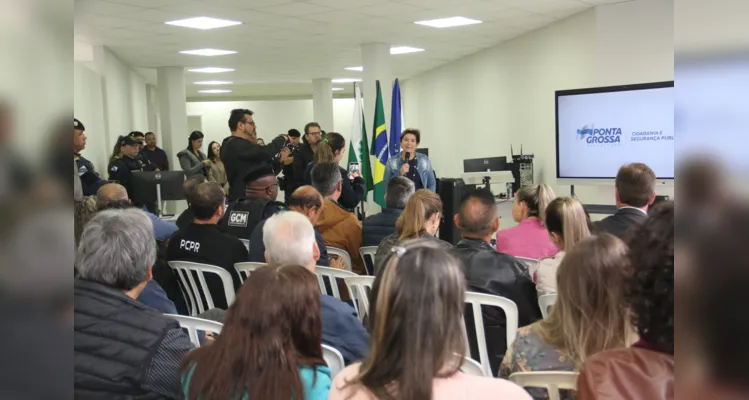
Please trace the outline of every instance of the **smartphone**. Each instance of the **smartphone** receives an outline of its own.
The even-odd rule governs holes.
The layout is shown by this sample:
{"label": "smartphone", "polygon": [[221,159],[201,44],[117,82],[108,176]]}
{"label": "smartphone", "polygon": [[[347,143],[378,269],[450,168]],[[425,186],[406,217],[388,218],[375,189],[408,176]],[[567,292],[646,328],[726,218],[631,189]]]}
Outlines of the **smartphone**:
{"label": "smartphone", "polygon": [[359,171],[359,163],[357,162],[352,162],[350,163],[349,164],[349,174],[358,173]]}

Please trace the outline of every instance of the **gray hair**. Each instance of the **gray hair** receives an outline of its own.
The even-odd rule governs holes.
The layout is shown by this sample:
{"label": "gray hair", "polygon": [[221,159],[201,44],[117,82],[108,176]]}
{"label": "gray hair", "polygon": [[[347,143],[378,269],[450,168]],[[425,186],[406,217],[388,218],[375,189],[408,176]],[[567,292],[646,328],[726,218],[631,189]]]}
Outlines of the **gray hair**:
{"label": "gray hair", "polygon": [[312,185],[314,187],[325,197],[330,196],[335,193],[338,183],[342,180],[339,164],[331,163],[321,163],[314,166],[311,171]]}
{"label": "gray hair", "polygon": [[263,228],[263,243],[265,247],[269,263],[297,264],[307,266],[315,262],[313,254],[313,247],[316,242],[314,229],[309,219],[300,213],[292,211],[287,211],[275,215],[268,219]]}
{"label": "gray hair", "polygon": [[152,223],[147,215],[141,210],[132,208],[119,210],[115,209],[101,211],[88,222],[82,234],[76,257],[76,264],[80,278],[100,283],[110,287],[122,290],[130,290],[146,280],[148,268],[152,267],[156,260],[156,242],[154,237]]}
{"label": "gray hair", "polygon": [[97,207],[100,209],[106,208],[109,204],[129,204],[129,199],[127,191],[125,187],[119,184],[113,183],[108,183],[101,186],[97,191]]}
{"label": "gray hair", "polygon": [[415,192],[415,185],[411,180],[402,176],[398,176],[391,178],[388,182],[385,197],[386,204],[388,208],[397,209],[404,209],[409,199]]}

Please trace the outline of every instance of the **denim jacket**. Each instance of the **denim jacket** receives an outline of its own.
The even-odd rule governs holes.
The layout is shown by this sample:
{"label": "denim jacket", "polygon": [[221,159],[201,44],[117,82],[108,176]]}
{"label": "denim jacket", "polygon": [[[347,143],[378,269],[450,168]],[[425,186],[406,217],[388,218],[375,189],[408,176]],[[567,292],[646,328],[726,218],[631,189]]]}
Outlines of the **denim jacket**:
{"label": "denim jacket", "polygon": [[[416,153],[415,158],[417,162],[417,169],[423,185],[427,189],[434,192],[436,191],[436,178],[429,158],[425,155],[420,153]],[[392,177],[400,176],[400,170],[404,162],[399,155],[388,159],[386,166],[384,177],[384,182],[387,184]]]}

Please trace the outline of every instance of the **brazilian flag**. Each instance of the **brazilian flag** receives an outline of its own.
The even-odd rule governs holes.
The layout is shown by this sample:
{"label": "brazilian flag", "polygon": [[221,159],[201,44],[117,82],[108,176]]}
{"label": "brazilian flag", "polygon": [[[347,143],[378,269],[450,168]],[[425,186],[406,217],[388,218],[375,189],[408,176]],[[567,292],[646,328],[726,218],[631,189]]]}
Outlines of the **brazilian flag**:
{"label": "brazilian flag", "polygon": [[376,98],[374,118],[373,136],[373,140],[371,148],[372,155],[375,156],[373,180],[374,186],[374,201],[383,208],[386,208],[385,199],[385,195],[387,184],[384,180],[384,175],[389,153],[388,144],[388,138],[379,79],[376,83]]}

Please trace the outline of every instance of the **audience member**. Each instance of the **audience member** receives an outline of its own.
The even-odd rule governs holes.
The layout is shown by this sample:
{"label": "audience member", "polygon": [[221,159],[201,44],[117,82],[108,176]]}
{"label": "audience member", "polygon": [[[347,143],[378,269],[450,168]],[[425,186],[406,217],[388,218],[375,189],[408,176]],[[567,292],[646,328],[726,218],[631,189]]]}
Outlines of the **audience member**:
{"label": "audience member", "polygon": [[[631,347],[600,352],[586,360],[578,379],[578,400],[635,398],[640,399],[674,399],[674,206],[671,201],[655,207],[648,218],[635,229],[629,240],[629,264],[633,270],[626,289],[630,314],[640,340]],[[733,346],[727,345],[721,348],[731,352]],[[604,290],[616,290],[613,284]],[[614,324],[618,318],[612,318],[608,323]],[[722,334],[715,340],[725,340]],[[584,275],[577,275],[572,280],[579,279]],[[581,288],[586,294],[590,289]],[[724,307],[726,303],[721,303],[718,307]],[[717,310],[710,309],[711,314]]]}
{"label": "audience member", "polygon": [[244,183],[245,193],[241,199],[230,204],[224,217],[220,220],[219,225],[223,231],[241,239],[250,239],[253,231],[259,222],[281,211],[286,206],[276,201],[279,189],[278,180],[270,165],[265,165],[249,172],[245,178]]}
{"label": "audience member", "polygon": [[386,206],[381,213],[369,216],[363,222],[362,230],[363,236],[363,246],[379,246],[383,239],[395,232],[395,228],[396,222],[402,213],[409,199],[415,191],[413,182],[407,178],[400,176],[389,179],[385,197]]}
{"label": "audience member", "polygon": [[496,247],[498,251],[514,256],[535,259],[540,259],[556,255],[559,251],[552,241],[547,230],[544,226],[546,207],[556,196],[549,186],[543,184],[536,186],[524,186],[519,189],[514,198],[512,210],[513,219],[518,222],[518,226],[498,231],[496,237]]}
{"label": "audience member", "polygon": [[300,265],[286,264],[264,267],[252,273],[227,312],[225,323],[221,333],[211,345],[203,346],[190,353],[183,362],[183,390],[185,399],[293,399],[326,400],[331,384],[331,370],[327,367],[322,355],[321,338],[320,292],[315,275]]}
{"label": "audience member", "polygon": [[180,362],[193,347],[188,337],[177,322],[135,300],[150,280],[156,253],[156,244],[149,219],[142,211],[134,209],[106,210],[99,213],[87,224],[78,247],[76,265],[79,275],[75,282],[75,309],[74,344],[75,363],[74,386],[76,398],[154,398],[183,399],[179,376]]}
{"label": "audience member", "polygon": [[[108,183],[100,187],[97,193],[97,209],[101,210],[113,208],[125,208],[134,207],[131,203],[126,190],[122,185],[112,183]],[[171,222],[162,219],[148,211],[144,210],[151,221],[153,228],[155,239],[160,242],[164,241],[170,237],[174,233],[178,230],[177,225]]]}
{"label": "audience member", "polygon": [[235,109],[231,111],[228,123],[232,135],[224,139],[221,145],[221,158],[224,164],[230,188],[229,200],[233,202],[245,196],[245,178],[251,170],[271,165],[272,158],[280,152],[289,153],[285,146],[288,139],[284,136],[278,136],[269,145],[261,146],[256,144],[256,125],[253,118],[253,112],[247,109]]}
{"label": "audience member", "polygon": [[[330,132],[318,145],[317,151],[314,153],[313,162],[308,165],[305,171],[305,184],[311,184],[311,171],[314,166],[321,163],[334,163],[339,165],[344,155],[346,148],[346,142],[341,134],[334,132]],[[363,198],[365,190],[365,183],[361,175],[357,172],[349,174],[346,169],[339,167],[341,176],[349,179],[342,179],[342,192],[338,202],[346,209],[353,210]]]}
{"label": "audience member", "polygon": [[94,195],[100,186],[106,183],[99,175],[96,171],[92,163],[80,154],[85,148],[87,137],[84,133],[85,129],[84,125],[78,120],[74,118],[73,129],[73,139],[74,160],[76,164],[77,171],[81,184],[83,196],[90,196]]}
{"label": "audience member", "polygon": [[[491,191],[483,189],[467,193],[462,199],[459,208],[459,212],[454,218],[455,225],[461,230],[462,240],[453,248],[452,253],[461,260],[468,290],[500,296],[511,300],[518,306],[519,326],[529,325],[541,318],[535,287],[527,269],[523,263],[511,256],[497,251],[491,245],[491,237],[500,225],[494,196]],[[503,311],[495,307],[485,307],[482,311],[485,336],[490,364],[495,376],[507,348],[506,319]],[[476,316],[470,315],[467,327],[471,353],[477,356],[479,352],[473,320]]]}
{"label": "audience member", "polygon": [[109,169],[109,181],[114,181],[125,187],[130,197],[132,197],[133,190],[131,182],[132,171],[143,171],[143,164],[137,159],[138,151],[138,144],[135,140],[128,136],[122,136],[118,142],[120,155],[111,165]]}
{"label": "audience member", "polygon": [[[324,199],[317,190],[310,186],[304,186],[299,188],[288,198],[287,204],[288,210],[300,213],[306,216],[313,226],[316,224],[322,211],[324,204]],[[268,220],[266,219],[257,224],[250,238],[249,261],[256,262],[265,262],[265,247],[263,239],[263,228]],[[317,265],[329,267],[330,263],[323,237],[316,228],[313,228],[317,245],[321,255],[317,261]]]}
{"label": "audience member", "polygon": [[615,214],[593,224],[594,231],[610,233],[622,238],[627,231],[634,226],[641,224],[648,216],[648,207],[655,201],[655,188],[656,178],[655,173],[644,163],[632,163],[623,166],[619,169],[615,181],[615,195],[617,210]]}
{"label": "audience member", "polygon": [[505,380],[469,375],[459,371],[467,351],[462,327],[465,296],[465,283],[459,261],[432,241],[420,240],[414,243],[404,243],[387,262],[375,280],[370,297],[370,330],[373,334],[370,354],[362,362],[349,366],[336,376],[331,387],[330,399],[403,399],[416,400],[469,399],[530,399],[529,395],[521,388]]}
{"label": "audience member", "polygon": [[316,122],[310,122],[304,126],[304,134],[303,141],[305,142],[298,146],[297,150],[294,154],[294,160],[293,164],[294,176],[296,183],[296,187],[302,186],[306,184],[306,174],[305,172],[308,165],[314,161],[314,153],[318,150],[318,146],[322,141],[321,126]]}
{"label": "audience member", "polygon": [[210,181],[219,183],[228,197],[229,189],[228,181],[224,165],[220,157],[220,144],[214,141],[209,144],[208,149],[208,159],[212,162],[208,167],[208,180]]}
{"label": "audience member", "polygon": [[205,182],[207,179],[202,175],[195,175],[183,181],[182,187],[188,207],[178,216],[176,224],[180,230],[184,230],[192,223],[194,216],[192,209],[188,206],[191,204],[191,196],[198,185]]}
{"label": "audience member", "polygon": [[143,154],[158,171],[169,171],[169,160],[165,151],[157,146],[157,140],[155,135],[152,131],[145,134],[145,146],[141,150],[141,154]]}
{"label": "audience member", "polygon": [[346,250],[351,257],[353,272],[362,275],[366,273],[362,260],[358,256],[362,241],[362,229],[360,223],[354,215],[343,208],[337,201],[341,195],[342,179],[338,165],[333,163],[323,163],[315,166],[312,171],[312,179],[313,187],[319,191],[325,198],[323,209],[316,225],[325,242],[326,246]]}
{"label": "audience member", "polygon": [[294,166],[295,154],[297,153],[300,143],[301,133],[296,129],[290,129],[288,132],[289,143],[287,144],[290,154],[286,159],[282,168],[284,179],[283,189],[285,193],[285,200],[288,200],[292,193],[300,186],[297,181],[294,174]]}
{"label": "audience member", "polygon": [[[512,374],[518,372],[549,371],[578,371],[587,358],[601,351],[622,348],[630,344],[635,334],[625,316],[628,312],[625,299],[624,290],[628,270],[627,247],[621,240],[610,234],[587,237],[571,250],[560,264],[558,272],[559,290],[557,300],[547,319],[520,328],[515,341],[506,353],[500,371],[500,377],[507,378]],[[532,388],[528,391],[537,399],[548,398],[545,390]],[[565,398],[573,398],[570,393],[566,393]]]}
{"label": "audience member", "polygon": [[[172,237],[167,248],[167,261],[185,261],[213,265],[224,269],[231,274],[235,290],[242,286],[234,266],[235,263],[248,261],[248,253],[246,248],[239,239],[220,230],[217,224],[224,213],[224,205],[225,197],[221,188],[217,183],[207,182],[197,185],[192,195],[190,207],[194,214],[194,220],[186,229],[177,231]],[[206,274],[206,282],[216,308],[227,309],[227,304],[221,279],[216,274]]]}
{"label": "audience member", "polygon": [[157,169],[151,164],[150,160],[142,151],[145,146],[145,136],[143,132],[137,131],[129,132],[129,136],[136,141],[137,145],[138,151],[136,158],[142,165],[142,171],[154,171]]}
{"label": "audience member", "polygon": [[449,243],[443,241],[435,237],[437,231],[442,217],[442,201],[438,195],[426,189],[422,189],[415,192],[409,199],[403,212],[396,222],[396,232],[383,239],[379,246],[375,255],[375,274],[379,269],[380,265],[388,258],[392,250],[398,243],[409,239],[422,238],[435,241],[443,248],[448,249],[452,247]]}
{"label": "audience member", "polygon": [[548,205],[546,211],[545,224],[553,242],[560,251],[553,257],[540,260],[536,273],[536,288],[539,296],[544,294],[557,293],[557,270],[566,252],[571,250],[577,243],[590,235],[590,221],[583,207],[579,201],[570,197],[558,197]]}
{"label": "audience member", "polygon": [[204,139],[204,134],[199,131],[194,131],[189,135],[187,148],[181,151],[177,154],[180,164],[181,169],[185,172],[185,176],[188,178],[195,175],[202,175],[206,177],[208,176],[208,168],[211,164],[211,162],[201,150]]}

